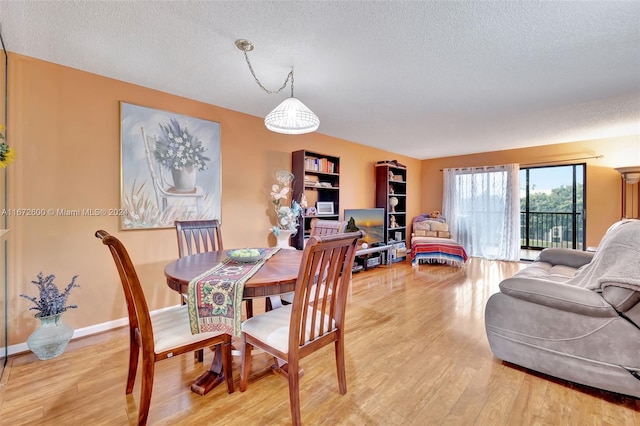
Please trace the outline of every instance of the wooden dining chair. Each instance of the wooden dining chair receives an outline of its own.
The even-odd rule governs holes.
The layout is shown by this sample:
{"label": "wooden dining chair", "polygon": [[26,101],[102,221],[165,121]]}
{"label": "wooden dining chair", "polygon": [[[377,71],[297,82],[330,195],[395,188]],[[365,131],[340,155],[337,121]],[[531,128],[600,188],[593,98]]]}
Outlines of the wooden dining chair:
{"label": "wooden dining chair", "polygon": [[313,222],[310,234],[310,236],[319,236],[328,235],[345,232],[347,221],[330,220],[322,219],[317,219]]}
{"label": "wooden dining chair", "polygon": [[223,250],[223,243],[221,225],[217,219],[210,220],[174,221],[177,233],[179,257],[210,251]]}
{"label": "wooden dining chair", "polygon": [[344,328],[347,294],[358,240],[364,236],[364,231],[310,237],[305,247],[295,288],[293,303],[246,320],[242,325],[241,369],[240,390],[246,391],[251,364],[251,348],[258,348],[287,363],[281,367],[277,361],[272,368],[288,379],[291,414],[293,425],[301,425],[299,386],[300,375],[299,364],[301,359],[329,344],[334,343],[340,395],[347,392],[345,365]]}
{"label": "wooden dining chair", "polygon": [[[145,297],[135,269],[126,249],[120,241],[103,230],[98,230],[95,234],[110,250],[118,271],[125,296],[129,320],[129,340],[130,344],[129,365],[126,388],[126,394],[132,393],[136,376],[140,351],[142,355],[141,393],[138,414],[138,425],[146,425],[153,387],[155,363],[165,359],[206,347],[221,345],[222,359],[222,370],[229,394],[234,392],[232,372],[231,347],[231,336],[223,333],[204,333],[192,334],[189,323],[188,309],[186,305],[181,305],[153,313],[149,312]],[[214,358],[214,363],[220,362]]]}
{"label": "wooden dining chair", "polygon": [[[312,227],[310,232],[310,236],[319,236],[336,234],[345,232],[347,221],[342,221],[321,219],[317,219],[312,222]],[[283,304],[291,304],[293,301],[293,293],[286,293],[279,296]]]}

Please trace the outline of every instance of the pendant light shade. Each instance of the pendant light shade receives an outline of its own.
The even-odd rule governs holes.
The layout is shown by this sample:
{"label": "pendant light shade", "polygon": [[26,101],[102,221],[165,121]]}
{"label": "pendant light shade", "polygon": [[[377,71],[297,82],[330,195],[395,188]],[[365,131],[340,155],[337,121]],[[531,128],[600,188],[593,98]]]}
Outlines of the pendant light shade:
{"label": "pendant light shade", "polygon": [[278,90],[269,90],[258,79],[249,60],[247,52],[254,50],[254,45],[249,40],[243,39],[238,39],[235,43],[238,48],[243,52],[248,66],[251,73],[259,87],[269,94],[278,94],[286,87],[289,82],[291,87],[291,96],[282,102],[265,117],[264,123],[268,130],[279,133],[286,134],[303,134],[313,132],[317,130],[319,126],[319,119],[315,114],[298,99],[294,95],[294,81],[293,68],[288,74],[283,85]]}
{"label": "pendant light shade", "polygon": [[319,128],[319,120],[317,116],[297,98],[293,97],[289,97],[282,102],[272,111],[266,116],[264,121],[267,128],[274,132],[286,134],[301,134],[313,132]]}

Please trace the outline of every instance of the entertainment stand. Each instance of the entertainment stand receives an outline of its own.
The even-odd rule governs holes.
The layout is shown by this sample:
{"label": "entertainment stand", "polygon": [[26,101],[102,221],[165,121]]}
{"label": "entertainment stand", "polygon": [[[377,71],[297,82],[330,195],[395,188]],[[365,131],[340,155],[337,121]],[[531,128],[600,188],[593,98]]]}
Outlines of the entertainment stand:
{"label": "entertainment stand", "polygon": [[[391,267],[391,250],[394,246],[387,244],[378,244],[378,245],[364,249],[357,250],[355,254],[357,260],[354,264],[352,272],[358,272],[362,270],[367,270],[378,266],[384,264]],[[374,257],[370,255],[378,253],[381,254]]]}

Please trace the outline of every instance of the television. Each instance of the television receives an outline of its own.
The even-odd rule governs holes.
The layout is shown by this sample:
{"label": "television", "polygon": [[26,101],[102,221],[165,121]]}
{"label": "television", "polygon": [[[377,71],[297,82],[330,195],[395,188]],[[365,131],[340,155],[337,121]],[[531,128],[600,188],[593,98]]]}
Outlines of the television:
{"label": "television", "polygon": [[359,244],[366,243],[370,246],[376,243],[385,243],[384,227],[385,215],[383,208],[367,208],[363,209],[344,209],[344,219],[347,223],[346,232],[353,232],[361,230],[367,234],[359,241]]}

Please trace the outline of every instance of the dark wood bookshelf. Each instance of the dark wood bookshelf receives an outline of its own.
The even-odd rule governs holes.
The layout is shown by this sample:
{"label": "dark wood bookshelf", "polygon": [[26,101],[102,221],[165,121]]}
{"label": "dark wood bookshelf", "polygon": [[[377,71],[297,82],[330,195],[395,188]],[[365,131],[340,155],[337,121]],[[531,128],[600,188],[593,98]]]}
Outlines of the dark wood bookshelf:
{"label": "dark wood bookshelf", "polygon": [[306,150],[300,150],[292,152],[292,171],[294,178],[292,189],[292,199],[300,203],[303,193],[307,201],[307,207],[319,208],[317,203],[331,203],[333,214],[308,215],[303,211],[300,221],[297,234],[291,240],[291,245],[301,250],[304,246],[304,240],[309,237],[312,221],[317,218],[325,220],[339,220],[340,216],[340,157]]}
{"label": "dark wood bookshelf", "polygon": [[[404,244],[406,247],[408,221],[407,212],[407,170],[403,167],[399,167],[389,164],[376,164],[376,207],[385,208],[385,222],[384,227],[385,243],[402,246]],[[396,261],[405,260],[407,256],[402,256],[395,259]]]}

